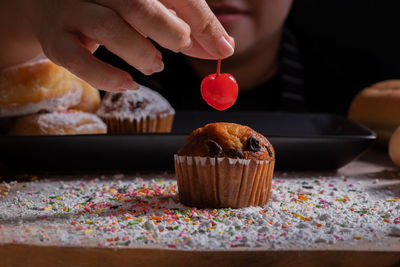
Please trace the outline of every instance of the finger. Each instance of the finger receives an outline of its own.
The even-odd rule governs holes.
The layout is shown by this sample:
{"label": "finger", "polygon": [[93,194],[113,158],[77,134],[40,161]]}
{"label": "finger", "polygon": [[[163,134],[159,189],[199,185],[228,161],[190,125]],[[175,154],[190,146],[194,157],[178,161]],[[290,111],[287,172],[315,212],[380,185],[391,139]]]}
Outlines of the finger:
{"label": "finger", "polygon": [[130,25],[139,32],[153,40],[163,47],[176,52],[187,50],[191,46],[190,31],[190,26],[178,17],[161,3],[157,0],[115,0],[111,1],[107,0],[92,0],[92,1],[114,10]]}
{"label": "finger", "polygon": [[164,66],[162,59],[161,53],[154,47],[152,43],[132,28],[119,16],[111,9],[91,3],[85,3],[82,7],[80,12],[75,14],[74,20],[78,28],[84,36],[104,45],[109,50],[123,59],[129,64],[139,70],[143,73],[149,75],[163,70]]}
{"label": "finger", "polygon": [[202,48],[217,59],[218,58],[225,58],[231,56],[234,51],[234,40],[227,33],[204,0],[188,0],[182,1],[178,0],[160,0],[166,5],[173,8],[176,11],[178,16],[184,20],[190,26],[192,35]]}
{"label": "finger", "polygon": [[188,56],[204,59],[211,60],[216,59],[215,56],[214,56],[209,53],[194,39],[193,38],[193,43],[192,47],[188,50],[187,51],[183,51],[182,53]]}
{"label": "finger", "polygon": [[129,74],[121,70],[101,61],[92,55],[80,42],[79,37],[71,33],[64,33],[57,37],[57,40],[53,42],[51,46],[47,45],[43,47],[45,53],[52,61],[59,65],[64,67],[96,88],[97,88],[109,91],[122,91],[135,89],[139,86],[134,82]]}

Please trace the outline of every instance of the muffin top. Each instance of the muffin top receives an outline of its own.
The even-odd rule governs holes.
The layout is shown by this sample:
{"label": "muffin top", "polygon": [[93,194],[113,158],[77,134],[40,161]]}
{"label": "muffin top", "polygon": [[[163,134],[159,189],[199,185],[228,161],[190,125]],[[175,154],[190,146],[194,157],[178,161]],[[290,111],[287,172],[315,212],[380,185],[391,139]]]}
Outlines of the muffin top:
{"label": "muffin top", "polygon": [[138,90],[129,90],[122,93],[106,93],[97,114],[102,117],[117,117],[120,119],[139,120],[147,117],[154,118],[157,116],[166,116],[174,114],[174,110],[167,100],[158,93],[144,86],[140,86]]}
{"label": "muffin top", "polygon": [[183,156],[218,157],[224,157],[245,159],[266,160],[274,160],[275,156],[274,150],[268,139],[247,126],[231,123],[218,122],[220,123],[210,123],[201,128],[194,130],[187,139],[185,145],[178,151],[178,155]]}

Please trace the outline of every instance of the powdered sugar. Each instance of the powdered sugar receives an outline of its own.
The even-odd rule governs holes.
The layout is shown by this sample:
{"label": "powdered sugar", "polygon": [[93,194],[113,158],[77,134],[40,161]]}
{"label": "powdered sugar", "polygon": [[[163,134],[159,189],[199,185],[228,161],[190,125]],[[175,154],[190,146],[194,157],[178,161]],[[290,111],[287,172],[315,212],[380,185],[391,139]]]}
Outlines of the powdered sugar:
{"label": "powdered sugar", "polygon": [[48,132],[52,129],[57,129],[59,132],[59,134],[64,134],[64,128],[73,128],[77,133],[84,132],[93,131],[97,129],[105,131],[107,130],[105,123],[98,117],[94,114],[82,112],[75,112],[71,113],[67,112],[52,112],[54,113],[39,114],[37,121],[39,126],[42,132]]}
{"label": "powdered sugar", "polygon": [[[72,88],[64,95],[59,97],[55,97],[50,99],[44,99],[38,102],[34,103],[29,103],[22,106],[15,104],[7,108],[3,107],[4,108],[0,107],[0,117],[4,117],[19,116],[25,115],[34,114],[40,111],[46,111],[50,112],[55,111],[60,111],[68,109],[68,108],[76,105],[80,102],[82,94],[82,88]],[[43,90],[48,90],[47,88],[43,88]]]}
{"label": "powdered sugar", "polygon": [[103,101],[97,114],[102,117],[116,117],[122,120],[127,119],[131,121],[138,120],[136,121],[149,117],[153,119],[157,116],[163,117],[164,116],[173,115],[175,111],[165,98],[164,98],[158,93],[146,87],[141,85],[138,90],[130,90],[123,93],[108,93],[103,99]]}
{"label": "powdered sugar", "polygon": [[185,207],[176,198],[176,181],[170,177],[154,175],[150,178],[124,178],[120,175],[112,179],[73,180],[65,181],[48,180],[25,183],[11,184],[11,191],[0,200],[0,243],[20,242],[30,244],[72,245],[83,246],[122,246],[139,247],[146,246],[166,248],[224,250],[235,248],[285,249],[292,246],[299,248],[317,247],[321,244],[330,244],[339,243],[356,245],[363,240],[382,241],[389,237],[397,235],[400,215],[400,198],[395,197],[391,189],[400,187],[400,181],[359,179],[339,177],[275,178],[273,182],[272,196],[269,203],[263,207],[251,207],[240,209],[200,209]]}

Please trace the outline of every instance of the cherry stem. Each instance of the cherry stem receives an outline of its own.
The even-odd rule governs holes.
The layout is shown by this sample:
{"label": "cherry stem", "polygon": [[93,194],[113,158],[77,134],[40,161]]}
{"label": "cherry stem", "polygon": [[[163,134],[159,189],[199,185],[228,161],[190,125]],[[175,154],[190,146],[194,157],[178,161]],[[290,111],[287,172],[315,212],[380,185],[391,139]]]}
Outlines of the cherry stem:
{"label": "cherry stem", "polygon": [[218,59],[217,67],[216,76],[219,76],[220,74],[221,60],[222,59]]}

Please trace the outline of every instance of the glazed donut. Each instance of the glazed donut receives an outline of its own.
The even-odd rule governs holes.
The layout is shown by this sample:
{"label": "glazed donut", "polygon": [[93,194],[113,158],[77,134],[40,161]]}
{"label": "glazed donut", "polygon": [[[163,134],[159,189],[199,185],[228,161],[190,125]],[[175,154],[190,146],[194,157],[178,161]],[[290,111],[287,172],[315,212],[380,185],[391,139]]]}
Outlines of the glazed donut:
{"label": "glazed donut", "polygon": [[69,110],[67,111],[63,111],[30,115],[21,117],[15,120],[12,127],[11,126],[10,134],[23,136],[32,135],[63,135],[86,134],[101,134],[107,132],[107,128],[104,122],[99,117],[94,114],[90,113]]}
{"label": "glazed donut", "polygon": [[95,113],[98,109],[100,105],[101,101],[99,90],[96,89],[84,81],[82,81],[82,90],[83,88],[81,100],[79,104],[71,108],[72,109],[82,111],[84,112]]}
{"label": "glazed donut", "polygon": [[389,144],[389,155],[392,160],[396,165],[400,167],[400,125],[393,134],[390,139]]}
{"label": "glazed donut", "polygon": [[400,124],[400,80],[389,80],[374,84],[369,87],[362,90],[354,99],[350,107],[348,117],[353,120],[361,123],[377,133],[379,142],[387,145],[387,143],[394,131]]}
{"label": "glazed donut", "polygon": [[82,92],[85,83],[65,69],[53,63],[47,59],[41,59],[41,60],[17,66],[3,70],[0,74],[0,117],[6,117],[27,115],[36,113],[40,111],[46,111],[50,112],[58,110],[65,110],[79,104],[81,100]]}

